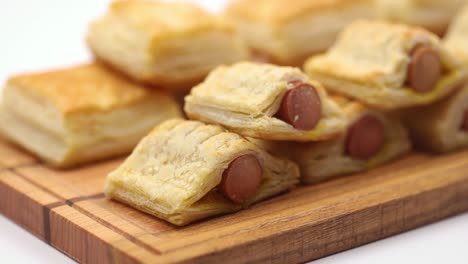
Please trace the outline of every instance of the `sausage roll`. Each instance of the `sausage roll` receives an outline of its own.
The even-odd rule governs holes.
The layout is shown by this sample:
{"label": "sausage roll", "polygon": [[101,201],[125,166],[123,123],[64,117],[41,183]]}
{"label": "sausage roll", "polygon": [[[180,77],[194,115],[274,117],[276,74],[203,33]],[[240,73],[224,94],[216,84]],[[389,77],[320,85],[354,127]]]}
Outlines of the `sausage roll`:
{"label": "sausage roll", "polygon": [[343,31],[335,44],[327,53],[310,58],[305,65],[306,72],[313,78],[321,82],[329,89],[355,98],[375,107],[386,109],[394,109],[404,107],[431,103],[447,95],[459,85],[466,71],[461,69],[460,61],[449,54],[442,46],[438,37],[423,29],[409,26],[378,21],[361,20],[354,22]]}
{"label": "sausage roll", "polygon": [[455,56],[461,59],[466,66],[468,66],[468,4],[462,10],[456,17],[451,24],[448,32],[444,39],[444,43],[445,48]]}
{"label": "sausage roll", "polygon": [[113,2],[105,15],[92,23],[88,29],[87,40],[89,46],[97,58],[113,66],[120,71],[135,79],[170,89],[186,89],[201,81],[211,69],[220,64],[228,64],[248,58],[248,49],[237,34],[233,26],[220,17],[216,17],[189,3],[168,3],[145,0],[122,0]]}
{"label": "sausage roll", "polygon": [[379,12],[382,17],[388,20],[424,27],[429,30],[441,36],[444,34],[451,20],[456,13],[466,2],[466,0],[376,0]]}
{"label": "sausage roll", "polygon": [[236,0],[228,7],[226,13],[228,17],[232,19],[237,26],[241,34],[256,53],[268,58],[272,62],[289,65],[301,65],[306,58],[312,54],[324,51],[333,43],[338,33],[345,25],[358,18],[372,18],[376,16],[373,6],[373,0],[274,0]]}
{"label": "sausage roll", "polygon": [[327,141],[302,144],[297,143],[288,145],[288,149],[283,151],[288,151],[292,154],[291,158],[299,164],[300,168],[302,181],[306,183],[313,183],[325,180],[337,176],[366,170],[377,166],[387,162],[407,152],[410,148],[410,142],[406,130],[397,117],[376,110],[356,101],[340,96],[331,97],[342,107],[349,121],[346,131],[338,138]]}
{"label": "sausage roll", "polygon": [[420,148],[431,151],[440,153],[455,150],[464,147],[468,147],[468,83],[459,88],[456,92],[447,97],[442,100],[430,105],[407,109],[402,114],[406,125],[409,129],[413,141]]}
{"label": "sausage roll", "polygon": [[276,66],[268,64],[261,64],[246,62],[241,62],[229,67],[221,66],[211,72],[204,82],[193,88],[191,92],[185,99],[185,111],[190,118],[223,125],[244,136],[276,140],[293,140],[297,141],[322,140],[332,137],[341,132],[345,124],[345,119],[339,107],[327,97],[326,92],[319,83],[312,81],[297,68]]}
{"label": "sausage roll", "polygon": [[140,139],[156,125],[164,120],[182,116],[179,107],[171,97],[165,93],[157,90],[149,91],[108,70],[97,64],[90,64],[55,71],[15,76],[8,80],[4,88],[0,112],[0,130],[7,138],[37,155],[48,163],[61,167],[67,167],[130,152]]}
{"label": "sausage roll", "polygon": [[272,156],[244,138],[215,125],[207,125],[197,121],[174,119],[165,122],[153,129],[138,145],[133,152],[121,166],[109,174],[106,181],[105,193],[110,197],[177,225],[185,225],[197,220],[242,209],[256,202],[289,189],[298,183],[299,169],[293,162]]}

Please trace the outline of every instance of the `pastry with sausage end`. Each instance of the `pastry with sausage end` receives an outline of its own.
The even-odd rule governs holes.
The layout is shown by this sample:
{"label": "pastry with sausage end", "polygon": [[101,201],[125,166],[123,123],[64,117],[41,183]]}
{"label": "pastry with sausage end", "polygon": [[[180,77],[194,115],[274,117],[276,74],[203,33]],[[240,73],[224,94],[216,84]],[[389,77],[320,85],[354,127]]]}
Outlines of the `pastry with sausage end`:
{"label": "pastry with sausage end", "polygon": [[343,175],[367,170],[391,161],[409,151],[411,144],[407,131],[400,121],[397,115],[383,112],[344,96],[334,94],[329,97],[336,102],[343,110],[349,121],[344,133],[337,138],[320,142],[307,142],[301,143],[272,141],[253,139],[249,139],[253,143],[275,155],[287,157],[299,165],[301,173],[301,181],[307,184],[311,184]]}
{"label": "pastry with sausage end", "polygon": [[181,112],[175,100],[163,91],[148,90],[109,70],[97,64],[88,64],[59,70],[14,76],[8,80],[4,88],[0,110],[0,132],[7,138],[35,154],[46,162],[59,167],[68,167],[131,152],[133,148],[143,136],[147,134],[154,126],[167,119],[181,117]]}
{"label": "pastry with sausage end", "polygon": [[121,0],[113,2],[105,15],[90,24],[87,35],[87,42],[96,57],[131,77],[135,79],[172,90],[188,90],[195,84],[203,80],[210,70],[218,65],[231,63],[249,58],[247,47],[237,34],[235,28],[223,18],[211,14],[192,4],[186,3],[172,3],[144,0]]}
{"label": "pastry with sausage end", "polygon": [[233,2],[226,10],[227,16],[233,20],[239,30],[240,34],[244,37],[249,45],[256,53],[270,62],[285,65],[301,65],[308,56],[326,50],[334,41],[339,31],[353,20],[361,18],[373,18],[377,16],[374,9],[373,0],[259,0],[239,0]]}
{"label": "pastry with sausage end", "polygon": [[402,113],[403,119],[410,132],[411,137],[416,146],[429,151],[440,153],[451,151],[462,148],[468,147],[468,84],[464,84],[452,94],[442,100],[430,105],[406,109]]}
{"label": "pastry with sausage end", "polygon": [[429,104],[446,96],[458,86],[466,75],[466,70],[461,67],[461,62],[446,50],[437,36],[423,29],[400,24],[396,24],[379,21],[360,20],[353,23],[344,29],[337,41],[325,54],[311,57],[305,64],[305,71],[314,79],[318,80],[330,90],[350,96],[377,108],[394,109],[418,105]]}
{"label": "pastry with sausage end", "polygon": [[274,157],[239,135],[228,131],[217,125],[207,125],[198,121],[174,119],[165,122],[153,129],[138,145],[133,152],[121,166],[109,174],[106,181],[105,193],[111,198],[122,202],[167,221],[176,225],[185,225],[197,220],[239,210],[273,195],[286,191],[298,183],[299,171],[297,165],[288,160]]}
{"label": "pastry with sausage end", "polygon": [[407,131],[398,118],[390,114],[379,111],[354,100],[338,95],[331,96],[343,109],[349,121],[346,131],[338,138],[327,141],[319,142],[312,142],[304,144],[292,144],[289,149],[293,154],[293,160],[297,162],[301,170],[301,180],[305,183],[313,183],[329,179],[340,175],[363,171],[381,165],[394,159],[409,151],[411,144],[408,136]]}
{"label": "pastry with sausage end", "polygon": [[327,139],[335,136],[340,133],[345,125],[345,119],[341,110],[333,101],[328,98],[325,90],[319,83],[311,80],[297,68],[247,62],[243,62],[228,66],[221,66],[211,72],[204,82],[194,87],[189,95],[185,97],[185,111],[190,118],[210,123],[220,124],[244,136],[266,139],[277,140],[314,141]]}

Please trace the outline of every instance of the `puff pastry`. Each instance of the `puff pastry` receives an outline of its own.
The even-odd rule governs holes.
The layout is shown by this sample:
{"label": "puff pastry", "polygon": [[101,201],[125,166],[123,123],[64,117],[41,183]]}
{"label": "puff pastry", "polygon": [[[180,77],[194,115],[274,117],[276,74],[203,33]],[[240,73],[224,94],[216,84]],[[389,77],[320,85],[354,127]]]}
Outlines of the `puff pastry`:
{"label": "puff pastry", "polygon": [[466,3],[466,0],[377,0],[378,9],[381,16],[385,19],[423,27],[441,36],[443,35],[456,12]]}
{"label": "puff pastry", "polygon": [[468,65],[468,6],[467,4],[456,17],[453,21],[449,28],[448,34],[444,37],[443,43],[444,47],[451,53],[458,58],[462,60],[465,65]]}
{"label": "puff pastry", "polygon": [[[248,205],[284,191],[294,186],[298,181],[299,169],[293,162],[283,159],[275,158],[244,138],[234,133],[229,132],[216,125],[207,125],[197,121],[189,121],[178,119],[174,119],[165,122],[158,126],[140,142],[133,152],[120,167],[108,175],[106,182],[105,192],[110,197],[177,225],[185,225],[197,220],[242,209]],[[262,167],[261,184],[254,195],[242,203],[234,203],[227,199],[220,191],[220,186],[225,171],[233,160],[245,154],[255,155]]]}
{"label": "puff pastry", "polygon": [[[268,64],[261,64],[246,62],[241,62],[228,67],[221,66],[211,72],[204,82],[193,88],[191,92],[185,99],[185,111],[190,118],[212,123],[220,124],[244,136],[266,139],[304,141],[327,139],[336,135],[341,132],[345,125],[345,119],[341,110],[334,102],[328,99],[326,92],[319,83],[312,81],[297,68],[276,66]],[[319,106],[315,109],[318,114],[310,118],[316,118],[316,122],[311,126],[305,129],[296,127],[285,121],[276,115],[283,105],[295,82],[302,83],[313,88],[311,92],[316,93]],[[292,119],[301,120],[300,116],[296,115]]]}
{"label": "puff pastry", "polygon": [[[312,142],[304,144],[292,144],[288,145],[288,149],[291,154],[291,159],[297,162],[300,167],[301,173],[301,180],[305,183],[313,183],[325,180],[341,175],[367,170],[387,162],[407,152],[410,148],[410,142],[407,131],[398,118],[390,114],[382,112],[367,106],[359,102],[342,96],[334,95],[332,97],[343,109],[349,121],[349,125],[344,133],[337,138],[328,141],[318,142]],[[351,139],[350,139],[352,128],[357,124],[370,117],[378,121],[382,125],[383,137],[381,143],[374,151],[367,154],[367,157],[357,156],[353,154]],[[361,139],[356,142],[363,145],[372,140],[372,134],[363,134]],[[365,130],[371,127],[364,127]]]}
{"label": "puff pastry", "polygon": [[246,39],[248,43],[256,52],[268,57],[271,62],[288,65],[301,65],[306,58],[312,54],[324,51],[333,43],[338,33],[346,25],[357,18],[373,18],[377,16],[373,8],[373,0],[278,0],[274,1],[268,0],[239,0],[233,2],[226,10],[226,15],[234,21],[241,35]]}
{"label": "puff pastry", "polygon": [[465,84],[452,94],[442,100],[430,105],[407,109],[402,114],[406,125],[409,129],[413,141],[418,146],[424,149],[440,153],[454,150],[468,146],[468,84]]}
{"label": "puff pastry", "polygon": [[61,167],[66,167],[130,152],[140,139],[157,124],[167,119],[182,116],[179,107],[171,97],[164,92],[147,90],[97,64],[88,64],[65,69],[40,73],[20,75],[10,78],[4,87],[0,113],[0,120],[4,125],[0,126],[0,130],[6,137],[32,152],[50,164]]}
{"label": "puff pastry", "polygon": [[92,23],[88,28],[87,41],[89,46],[97,58],[113,66],[120,71],[135,79],[170,89],[187,89],[202,80],[212,68],[221,64],[228,64],[248,58],[249,54],[246,46],[237,34],[233,26],[222,18],[210,14],[196,6],[188,3],[168,3],[144,0],[122,0],[113,2],[105,15]]}
{"label": "puff pastry", "polygon": [[[419,28],[398,24],[376,21],[361,20],[352,23],[341,33],[336,43],[327,53],[312,57],[305,63],[305,71],[313,78],[321,82],[329,89],[358,99],[372,106],[387,109],[394,109],[404,107],[431,103],[447,95],[457,87],[466,74],[466,70],[462,70],[460,61],[448,53],[434,34]],[[429,60],[431,65],[425,63]],[[410,80],[413,84],[409,85]],[[415,72],[419,74],[411,74]]]}

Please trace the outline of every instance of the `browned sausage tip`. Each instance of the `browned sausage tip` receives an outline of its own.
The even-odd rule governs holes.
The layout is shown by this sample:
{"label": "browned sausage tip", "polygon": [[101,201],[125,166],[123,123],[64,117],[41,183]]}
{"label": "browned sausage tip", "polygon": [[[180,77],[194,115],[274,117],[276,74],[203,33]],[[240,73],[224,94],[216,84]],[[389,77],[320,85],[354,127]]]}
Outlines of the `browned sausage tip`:
{"label": "browned sausage tip", "polygon": [[223,173],[221,182],[219,186],[219,189],[227,199],[235,203],[242,203],[246,201],[250,198],[255,195],[260,186],[262,179],[262,168],[260,163],[254,155],[250,154],[246,154],[235,159],[230,163],[228,167]]}
{"label": "browned sausage tip", "polygon": [[319,95],[315,88],[309,84],[298,81],[293,81],[289,84],[294,86],[287,91],[282,100],[281,106],[276,115],[280,119],[292,125],[294,128],[302,130],[310,130],[314,128],[320,120],[321,114],[321,103]]}
{"label": "browned sausage tip", "polygon": [[348,129],[348,133],[346,141],[346,150],[347,154],[354,158],[361,159],[367,159],[371,157],[379,151],[382,147],[384,143],[384,128],[381,122],[375,117],[368,115],[363,117],[356,122]]}
{"label": "browned sausage tip", "polygon": [[442,74],[442,68],[439,53],[431,47],[427,45],[419,45],[414,48],[410,54],[411,58],[410,63],[408,67],[407,78],[407,82],[412,89],[417,92],[422,93],[431,91],[434,87],[440,78]]}

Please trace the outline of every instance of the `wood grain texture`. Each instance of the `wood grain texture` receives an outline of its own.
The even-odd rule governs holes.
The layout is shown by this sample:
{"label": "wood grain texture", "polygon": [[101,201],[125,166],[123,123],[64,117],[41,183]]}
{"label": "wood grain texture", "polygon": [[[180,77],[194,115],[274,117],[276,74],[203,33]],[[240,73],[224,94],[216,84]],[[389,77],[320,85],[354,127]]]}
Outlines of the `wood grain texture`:
{"label": "wood grain texture", "polygon": [[292,191],[265,201],[240,212],[206,220],[184,227],[177,227],[104,197],[102,189],[106,174],[118,166],[123,160],[118,159],[72,170],[62,171],[48,168],[24,152],[0,140],[0,212],[53,246],[79,261],[87,263],[177,263],[181,262],[216,263],[222,261],[228,263],[250,262],[269,263],[294,263],[315,259],[415,228],[468,210],[468,150],[441,156],[413,153],[397,161],[371,171],[337,179],[312,186],[300,186]]}

